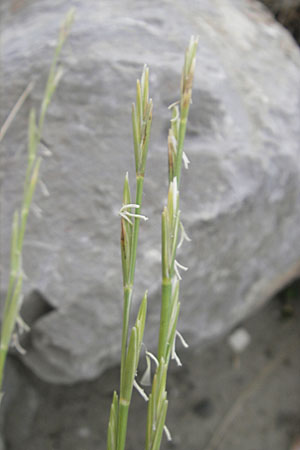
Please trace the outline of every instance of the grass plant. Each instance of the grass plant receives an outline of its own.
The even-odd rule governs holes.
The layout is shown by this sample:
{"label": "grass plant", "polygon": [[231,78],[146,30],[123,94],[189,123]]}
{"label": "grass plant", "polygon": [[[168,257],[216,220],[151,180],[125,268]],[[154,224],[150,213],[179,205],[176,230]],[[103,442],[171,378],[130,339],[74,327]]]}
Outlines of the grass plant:
{"label": "grass plant", "polygon": [[[22,302],[22,288],[24,276],[22,260],[23,250],[23,246],[29,211],[37,184],[41,159],[38,155],[38,149],[42,136],[44,121],[48,107],[62,75],[62,70],[58,63],[59,57],[64,43],[67,37],[74,18],[74,12],[72,9],[67,15],[62,25],[59,33],[58,40],[50,70],[38,118],[34,108],[30,110],[28,129],[28,141],[27,146],[28,150],[27,165],[22,203],[19,209],[15,211],[13,218],[11,241],[10,264],[10,270],[8,286],[2,318],[0,350],[0,391],[2,396],[2,390],[4,370],[7,354],[10,345],[13,344],[19,352],[24,353],[24,349],[20,346],[16,329],[17,324],[21,332],[29,328],[24,322],[20,316],[20,310]],[[3,137],[12,119],[10,120],[2,130],[2,137]]]}
{"label": "grass plant", "polygon": [[181,176],[182,160],[187,167],[189,161],[183,150],[187,121],[191,100],[195,61],[198,40],[192,37],[186,52],[181,81],[181,99],[170,106],[172,112],[171,125],[168,137],[168,160],[169,182],[167,204],[162,213],[162,284],[161,309],[157,357],[146,351],[148,377],[151,370],[151,359],[155,362],[156,368],[149,397],[137,383],[136,376],[145,325],[147,305],[147,292],[141,303],[135,324],[129,334],[129,323],[130,307],[132,298],[139,227],[141,219],[148,220],[141,213],[143,186],[146,161],[152,116],[152,102],[149,98],[149,70],[145,67],[140,81],[137,81],[136,105],[132,107],[132,118],[136,176],[136,192],[135,203],[131,201],[128,173],[125,177],[123,196],[123,205],[120,211],[121,221],[121,252],[123,276],[124,304],[121,356],[120,395],[114,391],[108,426],[107,450],[125,450],[128,415],[133,387],[136,387],[148,403],[148,411],[145,444],[145,450],[160,450],[163,430],[170,439],[170,434],[165,424],[168,405],[166,386],[168,368],[170,359],[175,359],[180,366],[180,361],[175,351],[175,340],[178,335],[184,345],[188,346],[176,328],[180,308],[179,297],[180,280],[181,280],[180,270],[188,270],[176,260],[177,248],[181,246],[184,239],[188,239],[180,218],[179,201],[179,189]]}
{"label": "grass plant", "polygon": [[[114,392],[110,413],[107,438],[107,450],[124,450],[126,445],[127,425],[133,387],[137,389],[148,403],[147,423],[145,437],[145,450],[160,450],[163,431],[170,440],[170,433],[165,423],[168,405],[166,385],[170,359],[175,359],[178,365],[182,365],[175,351],[176,336],[180,338],[183,345],[187,345],[177,329],[177,324],[180,306],[179,297],[180,292],[181,270],[188,270],[176,260],[177,250],[187,238],[180,216],[179,201],[179,193],[182,163],[187,167],[189,161],[183,150],[187,122],[191,100],[196,53],[198,41],[192,36],[186,52],[181,81],[180,100],[171,105],[171,124],[168,136],[168,188],[167,203],[162,213],[162,271],[161,308],[157,357],[146,350],[147,370],[143,377],[143,381],[151,377],[151,360],[155,363],[155,371],[149,395],[138,385],[136,378],[146,320],[147,306],[147,291],[143,296],[135,323],[130,330],[130,314],[133,292],[140,221],[148,218],[142,214],[143,188],[152,118],[152,101],[149,97],[149,68],[145,66],[141,77],[136,86],[136,102],[132,107],[132,120],[136,183],[135,196],[131,196],[128,172],[125,177],[123,192],[123,203],[120,210],[121,222],[121,254],[123,278],[123,296],[124,302],[121,353],[120,381],[119,394]],[[3,376],[6,359],[9,346],[13,343],[20,352],[24,352],[19,343],[16,328],[17,323],[21,331],[28,328],[19,315],[22,301],[22,288],[24,275],[22,262],[23,246],[29,211],[37,184],[41,159],[38,155],[38,147],[41,142],[45,118],[48,107],[62,75],[62,70],[58,64],[60,53],[73,21],[74,12],[70,11],[61,27],[38,118],[35,109],[30,110],[28,130],[28,156],[22,204],[20,208],[14,212],[12,230],[9,280],[2,321],[0,349],[0,392],[2,393]],[[15,108],[2,130],[1,140],[17,111]],[[21,105],[28,94],[26,90],[17,107]]]}

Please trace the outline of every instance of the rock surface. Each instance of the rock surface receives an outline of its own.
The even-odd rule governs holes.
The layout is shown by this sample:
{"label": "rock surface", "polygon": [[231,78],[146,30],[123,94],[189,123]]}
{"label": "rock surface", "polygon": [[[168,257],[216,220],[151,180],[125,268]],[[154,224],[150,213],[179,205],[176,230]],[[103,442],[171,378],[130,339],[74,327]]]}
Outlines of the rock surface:
{"label": "rock surface", "polygon": [[[75,1],[77,18],[62,57],[65,74],[50,108],[45,129],[41,178],[51,195],[45,196],[40,188],[34,200],[43,213],[31,215],[24,251],[24,267],[28,278],[25,289],[29,303],[24,305],[24,314],[31,317],[32,327],[25,362],[41,377],[50,381],[68,383],[94,377],[119,360],[120,328],[122,310],[118,210],[120,206],[124,173],[128,168],[133,190],[133,158],[130,118],[130,105],[134,98],[135,80],[146,62],[150,67],[151,92],[155,109],[145,186],[144,211],[151,219],[141,227],[133,315],[145,288],[149,289],[148,333],[144,341],[150,349],[156,342],[160,283],[160,214],[166,193],[166,134],[169,122],[167,106],[178,98],[180,75],[185,47],[191,34],[198,34],[200,39],[186,151],[191,161],[190,170],[182,176],[182,213],[187,230],[193,241],[183,249],[179,260],[189,267],[182,284],[182,305],[180,329],[192,345],[221,334],[263,303],[276,291],[300,272],[300,120],[300,56],[298,48],[285,30],[257,3],[238,0],[163,1],[101,1],[92,0],[88,2]],[[26,126],[29,108],[39,104],[54,46],[57,28],[68,8],[69,1],[33,1],[21,3],[4,0],[0,7],[2,22],[2,51],[0,124],[31,78],[36,81],[35,89],[5,137],[1,153],[1,271],[6,281],[11,217],[21,193],[26,149]],[[47,305],[36,313],[32,312],[32,293],[43,298]]]}

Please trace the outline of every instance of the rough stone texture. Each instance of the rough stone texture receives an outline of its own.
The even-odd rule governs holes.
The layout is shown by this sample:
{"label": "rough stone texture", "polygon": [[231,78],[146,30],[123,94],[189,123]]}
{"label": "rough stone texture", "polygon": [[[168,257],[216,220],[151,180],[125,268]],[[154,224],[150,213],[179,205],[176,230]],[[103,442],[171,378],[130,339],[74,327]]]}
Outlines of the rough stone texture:
{"label": "rough stone texture", "polygon": [[[133,184],[133,155],[131,139],[130,106],[134,96],[135,82],[145,61],[151,68],[150,82],[155,111],[145,186],[144,212],[152,219],[141,227],[133,315],[145,288],[149,288],[148,333],[145,340],[149,348],[156,342],[160,283],[160,213],[166,193],[166,136],[169,118],[168,105],[177,99],[184,49],[191,34],[198,34],[200,39],[192,107],[186,146],[191,165],[182,182],[182,212],[186,227],[193,240],[192,245],[185,245],[179,260],[190,267],[182,284],[182,306],[180,329],[193,345],[223,332],[260,305],[277,290],[300,272],[300,143],[300,57],[298,49],[288,34],[258,3],[238,0],[164,1],[91,1],[75,1],[77,20],[62,56],[65,74],[49,111],[44,137],[52,156],[41,147],[44,157],[41,176],[51,195],[46,197],[39,188],[34,202],[42,209],[42,216],[31,215],[24,253],[24,265],[28,279],[25,288],[29,301],[23,314],[31,316],[32,328],[25,362],[42,378],[56,382],[70,382],[94,377],[118,360],[120,343],[121,299],[121,269],[119,259],[119,221],[117,214],[120,206],[124,173],[128,169]],[[20,3],[4,0],[0,5],[2,19],[1,122],[31,78],[37,81],[35,89],[5,138],[1,152],[2,192],[1,231],[1,271],[6,281],[11,216],[19,198],[22,185],[26,147],[26,124],[30,106],[39,104],[54,46],[57,27],[69,5],[67,1],[31,1]],[[46,306],[32,313],[32,293],[41,292]]]}

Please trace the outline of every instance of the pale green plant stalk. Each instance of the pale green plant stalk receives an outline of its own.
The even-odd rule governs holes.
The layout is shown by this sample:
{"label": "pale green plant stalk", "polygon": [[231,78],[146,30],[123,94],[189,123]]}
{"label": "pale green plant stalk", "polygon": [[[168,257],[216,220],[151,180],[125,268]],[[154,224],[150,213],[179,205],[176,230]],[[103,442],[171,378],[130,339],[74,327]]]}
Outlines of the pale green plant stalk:
{"label": "pale green plant stalk", "polygon": [[[146,438],[146,450],[160,450],[163,429],[170,439],[168,430],[165,425],[166,416],[168,405],[166,386],[167,374],[170,358],[175,359],[180,366],[180,361],[175,352],[175,345],[176,333],[180,336],[184,345],[187,345],[181,336],[176,330],[180,306],[179,299],[179,288],[181,277],[179,270],[187,270],[187,268],[178,263],[176,259],[177,248],[181,245],[183,239],[187,237],[180,219],[179,200],[179,186],[181,174],[182,161],[187,162],[187,158],[183,151],[183,147],[189,108],[191,101],[192,87],[195,65],[195,59],[198,40],[192,37],[186,52],[184,66],[181,81],[181,97],[180,101],[172,105],[172,116],[168,139],[169,167],[169,185],[167,205],[164,209],[162,215],[162,291],[161,312],[159,336],[157,366],[152,385],[152,390],[149,396]],[[182,235],[178,244],[178,236],[180,228]]]}
{"label": "pale green plant stalk", "polygon": [[152,101],[149,97],[149,69],[145,66],[142,74],[141,81],[137,81],[136,105],[132,105],[132,117],[136,178],[136,194],[135,203],[132,203],[127,173],[125,177],[123,199],[123,205],[120,211],[121,219],[121,250],[123,277],[124,307],[123,314],[122,344],[121,353],[120,398],[115,391],[113,398],[108,429],[107,450],[121,450],[125,448],[128,414],[137,368],[143,336],[146,316],[147,302],[147,292],[144,296],[135,324],[130,333],[129,344],[128,340],[129,318],[133,291],[138,237],[140,220],[148,220],[141,213],[144,177],[150,131],[152,120]]}
{"label": "pale green plant stalk", "polygon": [[41,158],[38,156],[37,151],[42,135],[44,121],[48,106],[55,91],[62,74],[62,70],[58,65],[58,59],[63,45],[66,39],[73,21],[75,11],[71,10],[67,15],[60,30],[58,40],[45,91],[42,103],[38,123],[35,110],[31,109],[29,118],[28,133],[28,152],[27,167],[24,187],[23,200],[19,211],[15,211],[13,221],[11,242],[10,271],[8,287],[2,319],[0,351],[0,391],[2,396],[2,391],[4,368],[8,350],[12,340],[18,351],[25,352],[19,345],[17,335],[14,331],[17,323],[21,330],[28,329],[27,325],[23,322],[19,314],[22,301],[22,286],[24,276],[22,262],[23,245],[27,222],[29,212],[38,179]]}

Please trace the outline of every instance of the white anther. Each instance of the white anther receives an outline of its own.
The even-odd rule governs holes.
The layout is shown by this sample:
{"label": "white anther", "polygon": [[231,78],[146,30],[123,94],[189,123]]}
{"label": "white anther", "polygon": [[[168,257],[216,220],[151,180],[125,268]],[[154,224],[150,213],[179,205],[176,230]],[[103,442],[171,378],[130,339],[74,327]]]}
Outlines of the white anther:
{"label": "white anther", "polygon": [[20,345],[17,334],[15,332],[12,336],[12,344],[20,354],[24,355],[26,354],[26,350]]}
{"label": "white anther", "polygon": [[54,86],[57,86],[59,82],[62,77],[64,72],[62,68],[63,67],[59,67],[55,75],[53,82]]}
{"label": "white anther", "polygon": [[168,106],[168,109],[171,109],[180,103],[180,101],[179,100],[174,102]]}
{"label": "white anther", "polygon": [[179,283],[178,279],[175,278],[177,277],[172,277],[171,285],[172,289],[172,296],[173,296],[177,287],[178,282]]}
{"label": "white anther", "polygon": [[188,158],[185,152],[183,152],[182,157],[185,169],[188,169],[189,163],[190,165],[190,160]]}
{"label": "white anther", "polygon": [[184,266],[181,264],[176,260],[175,261],[175,265],[179,268],[185,271],[189,270],[188,269],[188,267]]}
{"label": "white anther", "polygon": [[176,355],[175,346],[175,337],[173,343],[172,348],[171,359],[175,359],[176,362],[178,366],[182,366],[182,364],[177,354]]}
{"label": "white anther", "polygon": [[146,362],[147,366],[145,371],[140,380],[140,384],[144,386],[150,386],[151,384],[151,362],[149,357],[147,355],[146,357]]}
{"label": "white anther", "polygon": [[129,208],[133,208],[138,209],[140,208],[140,205],[131,203],[133,204],[127,204],[122,206],[119,212],[119,215],[127,221],[132,225],[133,225],[133,223],[130,219],[129,217],[132,217],[141,219],[145,221],[149,220],[147,219],[149,218],[145,216],[140,214],[132,213],[126,210]]}
{"label": "white anther", "polygon": [[177,122],[177,121],[179,118],[179,110],[178,106],[175,106],[176,116],[175,116],[170,120],[173,124],[173,122]]}
{"label": "white anther", "polygon": [[173,207],[173,211],[175,212],[177,208],[178,200],[178,193],[177,182],[177,177],[175,176],[170,184],[170,189],[172,193]]}
{"label": "white anther", "polygon": [[42,151],[42,155],[46,157],[50,157],[54,154],[53,153],[49,148],[44,148]]}
{"label": "white anther", "polygon": [[37,204],[33,203],[31,207],[33,212],[36,217],[36,218],[41,219],[42,217],[42,210]]}
{"label": "white anther", "polygon": [[18,324],[20,334],[24,333],[25,332],[29,332],[30,330],[30,328],[28,324],[24,321],[20,315],[18,315],[16,320],[17,326]]}
{"label": "white anther", "polygon": [[139,214],[132,213],[128,212],[126,212],[125,215],[132,217],[138,218],[143,220],[145,221],[149,220],[149,218],[143,215]]}
{"label": "white anther", "polygon": [[182,270],[187,271],[188,269],[187,267],[182,265],[175,260],[174,263],[174,269],[177,276],[179,280],[182,280],[182,278],[179,272],[178,268],[180,268]]}
{"label": "white anther", "polygon": [[50,194],[46,185],[42,180],[39,180],[39,181],[43,195],[46,197],[49,197],[50,195]]}
{"label": "white anther", "polygon": [[26,273],[25,274],[23,267],[22,269],[22,276],[24,280],[28,280],[29,279]]}
{"label": "white anther", "polygon": [[134,380],[133,385],[145,401],[147,402],[149,399],[147,395],[144,390],[140,387],[136,381],[137,380]]}
{"label": "white anther", "polygon": [[170,138],[170,139],[175,150],[177,150],[177,141],[173,133],[172,135],[171,133]]}
{"label": "white anther", "polygon": [[176,265],[175,263],[174,267],[175,273],[178,279],[178,280],[182,280],[182,278],[180,274]]}
{"label": "white anther", "polygon": [[140,205],[132,203],[133,204],[126,204],[121,207],[120,212],[122,212],[127,209],[129,208],[133,208],[138,209],[140,208]]}
{"label": "white anther", "polygon": [[156,357],[151,353],[146,350],[146,360],[147,366],[145,371],[140,381],[140,383],[144,386],[150,386],[151,384],[151,359],[153,360],[156,366],[156,369],[159,365],[159,363]]}
{"label": "white anther", "polygon": [[133,225],[133,222],[129,219],[125,213],[121,212],[119,212],[119,214],[121,217],[127,221],[132,225]]}
{"label": "white anther", "polygon": [[179,249],[181,246],[184,240],[188,241],[189,242],[191,241],[191,237],[190,239],[186,232],[182,223],[183,222],[180,222],[180,226],[181,232],[180,240],[177,247]]}
{"label": "white anther", "polygon": [[170,432],[167,426],[165,424],[163,430],[164,430],[167,440],[170,441],[172,440],[172,437]]}
{"label": "white anther", "polygon": [[151,353],[147,351],[146,350],[146,355],[148,355],[155,363],[156,367],[160,366],[159,365],[158,359]]}
{"label": "white anther", "polygon": [[177,330],[176,331],[176,336],[178,336],[182,344],[185,348],[188,348],[189,346],[187,342],[186,342],[181,333]]}

